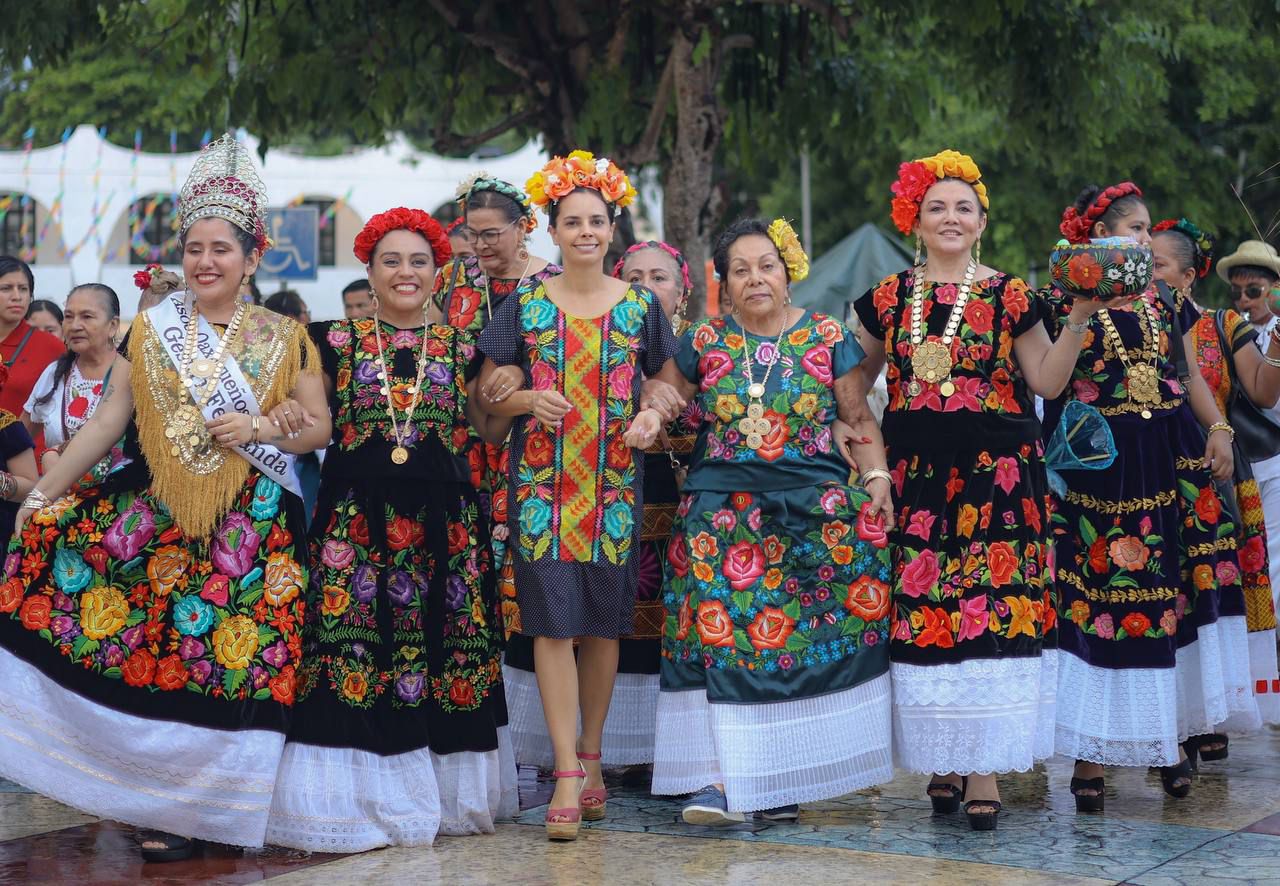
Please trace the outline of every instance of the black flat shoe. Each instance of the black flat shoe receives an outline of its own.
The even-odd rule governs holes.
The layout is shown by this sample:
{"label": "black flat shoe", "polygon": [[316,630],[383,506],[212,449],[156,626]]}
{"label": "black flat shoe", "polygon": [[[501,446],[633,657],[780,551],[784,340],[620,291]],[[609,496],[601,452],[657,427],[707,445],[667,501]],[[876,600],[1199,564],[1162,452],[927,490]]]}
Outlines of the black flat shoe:
{"label": "black flat shoe", "polygon": [[[946,782],[931,782],[926,789],[932,806],[933,814],[953,814],[959,811],[964,787]],[[946,791],[947,795],[934,795],[932,791]]]}
{"label": "black flat shoe", "polygon": [[[140,851],[144,861],[155,863],[175,862],[189,859],[195,851],[196,841],[185,837],[153,830],[139,831]],[[160,847],[146,847],[143,843],[160,843]]]}
{"label": "black flat shoe", "polygon": [[[1163,789],[1170,796],[1181,799],[1189,795],[1191,788],[1192,768],[1189,760],[1184,760],[1174,766],[1160,767],[1160,777]],[[1176,786],[1175,781],[1186,778],[1186,783]]]}
{"label": "black flat shoe", "polygon": [[[998,815],[1002,808],[1001,802],[992,800],[974,800],[965,802],[964,808],[971,830],[978,831],[991,831],[997,829]],[[974,812],[970,809],[975,807],[990,807],[993,811],[983,812]]]}
{"label": "black flat shoe", "polygon": [[[1077,812],[1104,812],[1105,790],[1105,777],[1100,777],[1085,779],[1073,777],[1070,782],[1070,790],[1075,799]],[[1089,794],[1080,793],[1085,790],[1097,792]]]}

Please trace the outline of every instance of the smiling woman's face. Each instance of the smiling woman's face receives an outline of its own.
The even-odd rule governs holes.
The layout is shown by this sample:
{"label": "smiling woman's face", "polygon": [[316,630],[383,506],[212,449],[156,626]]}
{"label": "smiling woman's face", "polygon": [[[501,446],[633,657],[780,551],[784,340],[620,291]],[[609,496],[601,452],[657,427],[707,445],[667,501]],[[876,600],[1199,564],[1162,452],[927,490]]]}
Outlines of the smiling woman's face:
{"label": "smiling woman's face", "polygon": [[930,187],[922,200],[917,230],[927,250],[934,254],[964,254],[970,252],[986,228],[986,217],[974,188],[965,182],[952,179],[944,179]]}

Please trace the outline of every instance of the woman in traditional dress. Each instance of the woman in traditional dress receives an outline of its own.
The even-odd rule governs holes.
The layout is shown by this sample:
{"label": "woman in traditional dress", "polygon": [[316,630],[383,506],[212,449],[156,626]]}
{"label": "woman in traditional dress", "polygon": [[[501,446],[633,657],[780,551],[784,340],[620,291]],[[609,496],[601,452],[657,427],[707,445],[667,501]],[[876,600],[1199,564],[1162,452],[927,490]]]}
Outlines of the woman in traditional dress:
{"label": "woman in traditional dress", "polygon": [[9,369],[8,381],[0,396],[0,408],[19,416],[34,385],[47,366],[64,353],[66,348],[61,336],[39,330],[27,321],[26,317],[35,289],[34,276],[27,262],[12,256],[0,256],[0,358]]}
{"label": "woman in traditional dress", "polygon": [[[1252,685],[1262,722],[1272,724],[1280,722],[1280,693],[1271,689],[1280,683],[1277,667],[1276,622],[1269,568],[1267,536],[1260,492],[1247,460],[1236,458],[1234,484],[1240,524],[1236,526],[1237,554],[1244,597]],[[1233,310],[1207,310],[1200,308],[1200,317],[1191,329],[1196,362],[1221,414],[1227,416],[1235,398],[1243,397],[1265,410],[1280,400],[1280,337],[1269,334],[1264,343],[1265,351],[1258,350],[1258,335],[1247,319]],[[1185,218],[1164,220],[1153,226],[1152,247],[1155,276],[1186,300],[1192,300],[1196,282],[1209,274],[1216,238]],[[1228,757],[1228,737],[1221,733],[1188,737],[1183,749],[1195,767],[1197,756],[1209,761]]]}
{"label": "woman in traditional dress", "polygon": [[[42,472],[50,471],[72,438],[92,416],[111,377],[112,368],[120,357],[116,348],[120,311],[119,299],[114,290],[104,284],[90,283],[75,287],[68,295],[65,316],[67,351],[41,375],[25,405],[22,417],[32,435],[43,439],[45,448],[38,458]],[[92,483],[99,482],[109,471],[122,467],[127,459],[119,442],[107,456],[92,469],[87,478]]]}
{"label": "woman in traditional dress", "polygon": [[[698,793],[681,812],[686,823],[708,825],[742,821],[748,811],[783,820],[796,819],[800,802],[825,799],[892,778],[887,642],[890,568],[886,520],[891,519],[889,483],[880,436],[856,371],[864,353],[838,321],[791,305],[789,284],[807,275],[808,261],[789,224],[746,219],[730,226],[717,241],[713,264],[733,303],[733,317],[710,320],[685,332],[675,362],[658,376],[700,404],[702,421],[669,543],[663,597],[665,615],[652,790],[657,794]],[[838,409],[864,438],[854,449],[864,489],[848,485],[849,470],[831,435]],[[652,440],[660,425],[649,408],[637,416],[634,434]]]}
{"label": "woman in traditional dress", "polygon": [[[643,456],[624,443],[623,434],[637,407],[643,376],[656,374],[676,351],[670,323],[651,291],[607,276],[602,266],[613,235],[615,213],[636,195],[625,174],[610,162],[576,150],[566,158],[556,157],[527,184],[533,201],[547,210],[552,237],[564,255],[565,272],[506,300],[479,339],[486,360],[481,379],[482,389],[500,366],[521,366],[526,388],[485,407],[495,414],[518,417],[511,445],[510,469],[512,556],[523,633],[533,638],[535,672],[555,758],[556,785],[545,820],[549,838],[575,839],[581,818],[598,819],[605,815],[606,795],[600,771],[601,740],[618,662],[619,636],[632,630],[639,525],[643,500]],[[580,639],[575,666],[574,639]]]}
{"label": "woman in traditional dress", "polygon": [[[601,765],[605,768],[652,764],[662,633],[665,611],[661,598],[662,574],[681,482],[701,419],[700,405],[695,400],[665,429],[665,435],[646,450],[644,461],[644,504],[640,529],[635,604],[631,630],[620,638],[618,671],[603,733]],[[687,325],[685,314],[692,289],[687,263],[681,253],[666,243],[651,240],[633,244],[613,267],[613,277],[651,289],[671,323],[674,335],[682,334]],[[517,759],[521,764],[552,766],[555,759],[532,672],[532,655],[519,655],[519,650],[532,642],[522,635],[514,635],[506,654],[506,675],[521,688],[509,695],[513,720],[522,726]]]}
{"label": "woman in traditional dress", "polygon": [[[142,843],[143,857],[163,861],[190,855],[194,838],[238,845],[262,846],[300,655],[306,553],[300,497],[292,483],[292,455],[325,445],[330,428],[317,354],[302,326],[238,299],[239,286],[269,245],[264,226],[266,195],[247,151],[228,134],[204,148],[179,196],[179,228],[188,293],[173,293],[135,320],[96,411],[25,501],[0,596],[0,682],[0,727],[8,738],[0,774],[95,816],[158,829]],[[71,488],[123,436],[130,463],[92,490]]]}
{"label": "woman in traditional dress", "polygon": [[[1104,765],[1160,766],[1163,789],[1173,797],[1186,797],[1191,788],[1191,765],[1179,743],[1191,735],[1256,727],[1259,713],[1251,692],[1243,599],[1234,530],[1213,484],[1232,477],[1232,434],[1195,364],[1192,331],[1199,314],[1190,299],[1165,298],[1155,284],[1127,307],[1101,310],[1089,321],[1067,394],[1045,406],[1046,427],[1055,427],[1067,400],[1074,398],[1095,407],[1107,420],[1118,454],[1106,470],[1066,472],[1067,493],[1056,499],[1053,521],[1060,620],[1056,752],[1077,760],[1071,786],[1079,811],[1101,811],[1104,806]],[[1107,188],[1087,187],[1063,215],[1061,231],[1072,244],[1107,237],[1129,237],[1144,245],[1150,242],[1150,216],[1138,186],[1125,182]],[[1055,333],[1071,336],[1071,299],[1053,297]],[[1187,379],[1179,379],[1175,351],[1179,335],[1187,357]],[[1101,274],[1096,261],[1081,270]]]}
{"label": "woman in traditional dress", "polygon": [[[528,196],[512,184],[491,177],[482,171],[464,180],[456,190],[465,230],[471,239],[473,253],[444,264],[437,273],[432,309],[433,319],[479,336],[506,299],[534,288],[562,271],[559,266],[529,253],[525,244],[536,223]],[[504,660],[505,686],[510,714],[510,733],[518,763],[551,766],[549,743],[533,668],[533,638],[523,634],[514,585],[514,569],[507,564],[508,526],[508,448],[505,440],[494,444],[475,438],[468,454],[473,480],[481,494],[481,505],[491,522],[491,541],[502,602],[504,629],[508,636]],[[478,392],[483,403],[493,403],[511,395],[524,383],[519,367],[504,367]]]}
{"label": "woman in traditional dress", "polygon": [[269,842],[312,851],[357,852],[388,845],[429,845],[437,835],[493,832],[495,818],[516,813],[516,765],[507,736],[500,663],[502,630],[487,529],[465,460],[471,425],[490,440],[503,440],[511,423],[479,413],[474,396],[478,367],[473,333],[424,322],[436,267],[449,259],[449,245],[440,224],[422,210],[398,208],[373,216],[355,240],[355,255],[367,268],[376,311],[372,318],[313,324],[334,421],[312,533],[313,562],[295,709],[267,829]]}
{"label": "woman in traditional dress", "polygon": [[[18,417],[6,410],[0,409],[0,540],[7,546],[14,529],[14,522],[18,509],[18,502],[22,501],[38,479],[37,465],[32,437]],[[0,390],[7,382],[9,368],[0,362]]]}
{"label": "woman in traditional dress", "polygon": [[[915,267],[885,279],[856,302],[870,379],[886,364],[889,401],[883,425],[898,507],[894,552],[892,663],[897,765],[910,771],[933,774],[927,789],[935,813],[957,812],[963,797],[971,826],[994,828],[1001,808],[996,774],[1028,769],[1053,753],[1053,708],[1056,685],[1055,612],[1050,576],[1048,488],[1032,394],[1056,397],[1067,383],[1084,337],[1076,331],[1053,346],[1042,325],[1038,302],[1022,280],[980,263],[980,241],[987,224],[988,194],[978,168],[969,156],[949,150],[902,165],[893,187],[893,218],[900,231],[917,239]],[[1072,323],[1079,324],[1102,304],[1080,301],[1073,308]]]}

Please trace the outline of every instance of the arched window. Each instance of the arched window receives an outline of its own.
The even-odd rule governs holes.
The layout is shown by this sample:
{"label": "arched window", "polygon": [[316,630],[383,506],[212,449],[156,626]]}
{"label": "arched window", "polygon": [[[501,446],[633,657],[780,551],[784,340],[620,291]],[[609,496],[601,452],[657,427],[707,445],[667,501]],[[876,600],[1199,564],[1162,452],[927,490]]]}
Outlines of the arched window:
{"label": "arched window", "polygon": [[137,199],[129,212],[130,265],[144,265],[154,262],[170,265],[181,263],[182,253],[178,238],[176,209],[172,197],[163,195],[151,195]]}
{"label": "arched window", "polygon": [[24,194],[16,192],[0,193],[0,254],[26,257],[33,264],[35,260],[35,247],[37,234],[36,221],[36,201]]}

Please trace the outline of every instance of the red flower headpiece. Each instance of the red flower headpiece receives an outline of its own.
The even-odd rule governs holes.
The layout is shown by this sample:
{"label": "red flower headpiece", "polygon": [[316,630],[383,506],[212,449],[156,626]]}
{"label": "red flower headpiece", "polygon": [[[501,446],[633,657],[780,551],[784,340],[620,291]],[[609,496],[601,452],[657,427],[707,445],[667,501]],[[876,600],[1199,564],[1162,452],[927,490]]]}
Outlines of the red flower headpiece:
{"label": "red flower headpiece", "polygon": [[460,216],[456,218],[445,227],[445,233],[450,236],[460,227],[465,223],[465,217]]}
{"label": "red flower headpiece", "polygon": [[435,266],[441,267],[451,259],[452,251],[447,235],[441,225],[427,212],[417,209],[398,207],[372,216],[354,240],[353,253],[362,264],[368,265],[378,242],[387,234],[396,230],[409,230],[420,234],[426,238],[431,245]]}
{"label": "red flower headpiece", "polygon": [[144,269],[136,272],[133,277],[134,284],[139,290],[144,291],[148,290],[151,286],[153,282],[155,273],[163,269],[161,264],[153,263],[147,265]]}
{"label": "red flower headpiece", "polygon": [[1107,211],[1113,202],[1127,196],[1143,197],[1143,191],[1133,182],[1125,181],[1107,188],[1097,195],[1082,215],[1072,205],[1063,212],[1059,230],[1069,242],[1075,244],[1087,243],[1090,239],[1090,231],[1099,218]]}
{"label": "red flower headpiece", "polygon": [[899,178],[890,186],[893,196],[891,215],[896,227],[905,235],[911,233],[917,220],[924,195],[936,183],[946,178],[955,178],[969,183],[973,188],[984,210],[989,210],[989,199],[986,186],[981,179],[981,172],[970,156],[951,149],[946,149],[934,155],[903,163],[899,167]]}

